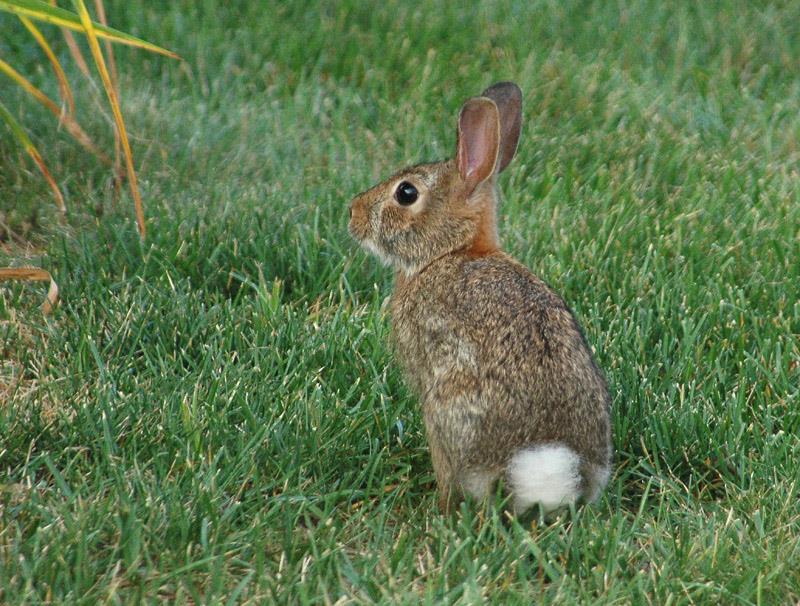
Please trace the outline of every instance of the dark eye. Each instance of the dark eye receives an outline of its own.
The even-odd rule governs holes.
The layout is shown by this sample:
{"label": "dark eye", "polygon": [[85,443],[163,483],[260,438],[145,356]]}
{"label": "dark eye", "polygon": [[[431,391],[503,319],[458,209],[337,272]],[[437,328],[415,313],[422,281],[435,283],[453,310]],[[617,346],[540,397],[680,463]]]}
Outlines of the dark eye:
{"label": "dark eye", "polygon": [[396,188],[394,196],[398,203],[404,206],[407,206],[412,204],[418,199],[419,195],[418,191],[414,185],[406,181],[402,181]]}

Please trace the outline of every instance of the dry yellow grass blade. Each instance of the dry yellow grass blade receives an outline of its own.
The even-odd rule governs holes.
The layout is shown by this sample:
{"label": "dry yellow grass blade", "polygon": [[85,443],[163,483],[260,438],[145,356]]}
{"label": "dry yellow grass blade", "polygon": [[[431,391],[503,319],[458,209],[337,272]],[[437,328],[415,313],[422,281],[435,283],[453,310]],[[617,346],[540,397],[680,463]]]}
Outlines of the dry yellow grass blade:
{"label": "dry yellow grass blade", "polygon": [[31,145],[26,145],[25,149],[34,161],[56,197],[56,202],[60,212],[64,215],[66,214],[66,210],[65,201],[61,192],[58,186],[37,149]]}
{"label": "dry yellow grass blade", "polygon": [[50,46],[40,31],[28,17],[20,15],[19,19],[29,31],[42,49],[52,66],[59,85],[59,90],[62,98],[67,104],[67,110],[70,115],[74,116],[75,112],[75,107],[73,95],[65,74],[60,63],[56,57]]}
{"label": "dry yellow grass blade", "polygon": [[[23,15],[59,26],[77,31],[85,31],[85,27],[78,15],[62,8],[58,7],[56,3],[49,3],[44,0],[0,0],[0,10],[19,15]],[[175,53],[151,43],[121,31],[113,29],[95,22],[92,27],[96,37],[109,38],[117,42],[144,49],[175,58],[180,58]]]}
{"label": "dry yellow grass blade", "polygon": [[62,33],[72,56],[81,72],[89,79],[90,75],[88,66],[78,45],[71,31],[65,28],[62,28]]}
{"label": "dry yellow grass blade", "polygon": [[[114,138],[114,164],[113,168],[114,182],[114,191],[115,201],[121,193],[122,189],[122,180],[124,176],[122,165],[121,142],[118,130],[116,128],[113,130]],[[113,50],[113,44],[107,38],[104,42],[110,70],[111,82],[117,96],[119,96],[118,73]],[[95,0],[95,6],[100,23],[105,26],[108,26],[103,0]]]}
{"label": "dry yellow grass blade", "polygon": [[77,122],[72,115],[63,113],[57,104],[10,65],[0,58],[0,70],[14,80],[17,84],[54,114],[76,141],[93,154],[105,164],[111,164],[111,159],[95,145],[88,135]]}
{"label": "dry yellow grass blade", "polygon": [[47,296],[42,305],[42,310],[44,314],[49,314],[58,303],[59,289],[51,274],[47,271],[39,268],[27,267],[19,268],[0,268],[0,281],[12,280],[35,281],[49,281],[49,287]]}
{"label": "dry yellow grass blade", "polygon": [[9,64],[0,59],[0,70],[12,79],[27,92],[35,98],[52,112],[59,116],[61,112],[57,104],[50,99],[49,97],[36,87]]}
{"label": "dry yellow grass blade", "polygon": [[0,101],[0,117],[9,127],[15,137],[37,165],[54,194],[57,205],[62,214],[62,219],[66,212],[65,202],[62,194],[55,181],[46,166],[38,150],[29,139],[27,135],[13,116]]}
{"label": "dry yellow grass blade", "polygon": [[143,241],[146,236],[146,229],[143,208],[138,188],[137,179],[133,164],[133,159],[125,126],[122,116],[119,101],[108,72],[93,24],[83,0],[72,0],[85,31],[91,52],[99,72],[110,103],[120,137],[125,158],[128,177],[132,196],[134,200],[135,210],[140,237]]}
{"label": "dry yellow grass blade", "polygon": [[[105,38],[104,43],[108,60],[109,70],[112,83],[118,94],[118,74],[111,40]],[[104,26],[108,27],[108,25],[103,0],[95,0],[95,6],[97,13],[99,22]]]}
{"label": "dry yellow grass blade", "polygon": [[[78,45],[71,31],[65,28],[61,28],[63,35],[73,59],[81,72],[88,78],[90,77],[88,66]],[[57,0],[49,0],[51,5],[56,6]]]}

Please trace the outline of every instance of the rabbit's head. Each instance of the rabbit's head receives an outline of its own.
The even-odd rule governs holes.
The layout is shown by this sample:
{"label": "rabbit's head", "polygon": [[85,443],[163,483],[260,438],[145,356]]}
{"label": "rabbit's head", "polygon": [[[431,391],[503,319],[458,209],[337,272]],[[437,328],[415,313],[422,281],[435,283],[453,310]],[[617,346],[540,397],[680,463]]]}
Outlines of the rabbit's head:
{"label": "rabbit's head", "polygon": [[351,204],[349,230],[362,246],[374,253],[385,262],[411,276],[439,256],[458,250],[477,256],[488,254],[498,249],[495,213],[496,205],[495,176],[508,165],[516,150],[521,128],[521,93],[516,84],[504,82],[493,85],[480,96],[469,99],[461,109],[458,121],[458,141],[455,159],[439,162],[415,165],[400,171],[382,183],[356,196]]}

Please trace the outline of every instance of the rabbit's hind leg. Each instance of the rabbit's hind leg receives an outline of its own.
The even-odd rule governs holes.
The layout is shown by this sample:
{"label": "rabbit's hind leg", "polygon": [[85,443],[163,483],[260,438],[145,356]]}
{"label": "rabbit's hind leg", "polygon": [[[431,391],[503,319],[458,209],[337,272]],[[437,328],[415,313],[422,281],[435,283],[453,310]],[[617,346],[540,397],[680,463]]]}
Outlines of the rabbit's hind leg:
{"label": "rabbit's hind leg", "polygon": [[585,466],[584,476],[587,480],[586,484],[586,488],[583,495],[586,502],[591,503],[597,499],[607,484],[611,474],[611,470],[610,465],[598,465],[590,464]]}
{"label": "rabbit's hind leg", "polygon": [[492,470],[473,468],[460,473],[460,484],[464,493],[469,495],[477,500],[483,500],[489,497],[493,492],[495,488],[496,482],[500,474]]}

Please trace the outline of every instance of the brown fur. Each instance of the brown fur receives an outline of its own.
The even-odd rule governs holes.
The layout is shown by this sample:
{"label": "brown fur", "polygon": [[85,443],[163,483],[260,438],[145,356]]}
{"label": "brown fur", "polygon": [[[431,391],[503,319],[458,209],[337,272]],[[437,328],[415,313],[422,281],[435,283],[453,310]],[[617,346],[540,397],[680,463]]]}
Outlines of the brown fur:
{"label": "brown fur", "polygon": [[[501,477],[515,452],[541,444],[562,443],[579,455],[583,495],[592,498],[604,486],[611,455],[608,389],[578,325],[565,302],[543,282],[517,261],[500,251],[496,226],[496,158],[512,158],[519,137],[519,115],[514,113],[515,92],[502,83],[507,121],[499,124],[514,148],[490,149],[485,155],[495,168],[490,177],[476,184],[464,182],[457,159],[411,167],[356,197],[351,204],[350,231],[364,246],[398,269],[390,306],[394,344],[406,379],[420,399],[442,508],[450,508],[462,495],[469,474],[480,473],[493,480]],[[414,183],[421,196],[412,206],[404,207],[394,199],[394,189],[403,179]],[[495,108],[482,97],[479,110]]]}
{"label": "brown fur", "polygon": [[490,192],[481,203],[481,211],[477,218],[476,234],[472,241],[465,250],[468,255],[472,257],[486,256],[500,250],[496,222],[494,192]]}

